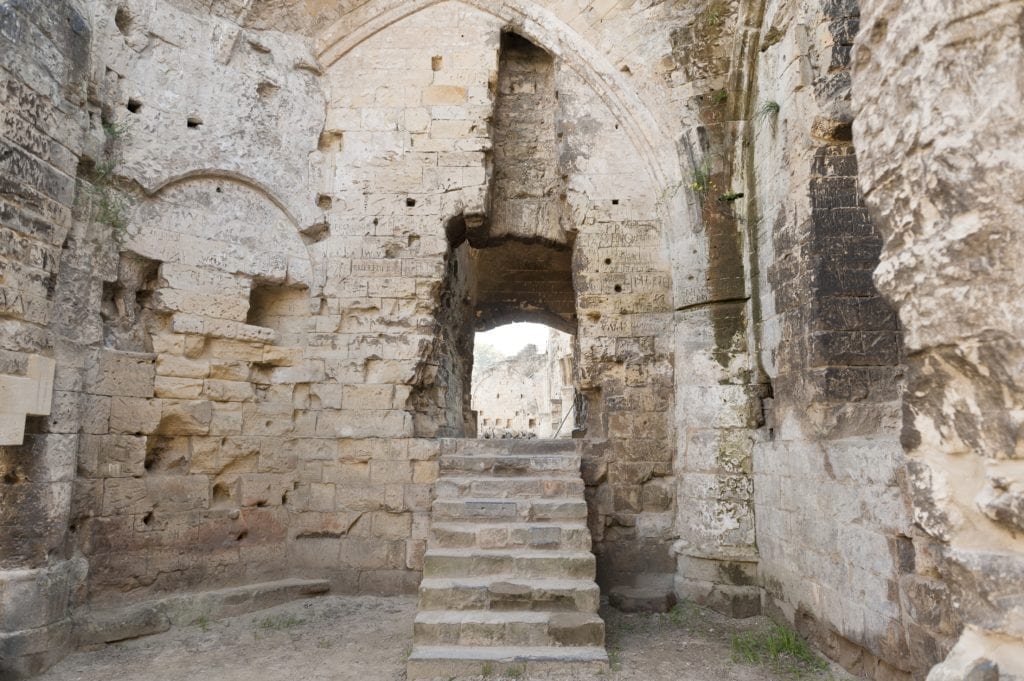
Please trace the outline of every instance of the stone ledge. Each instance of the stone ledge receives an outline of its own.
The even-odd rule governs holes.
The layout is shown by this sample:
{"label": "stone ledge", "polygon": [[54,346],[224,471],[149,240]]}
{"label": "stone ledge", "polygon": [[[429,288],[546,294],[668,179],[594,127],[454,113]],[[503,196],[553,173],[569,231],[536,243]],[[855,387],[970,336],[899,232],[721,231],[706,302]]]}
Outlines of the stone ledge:
{"label": "stone ledge", "polygon": [[79,612],[74,615],[74,636],[78,646],[98,645],[165,632],[172,626],[188,626],[200,621],[212,621],[269,608],[294,600],[324,594],[330,591],[330,583],[326,580],[289,579],[205,592],[185,594],[128,606],[96,611]]}

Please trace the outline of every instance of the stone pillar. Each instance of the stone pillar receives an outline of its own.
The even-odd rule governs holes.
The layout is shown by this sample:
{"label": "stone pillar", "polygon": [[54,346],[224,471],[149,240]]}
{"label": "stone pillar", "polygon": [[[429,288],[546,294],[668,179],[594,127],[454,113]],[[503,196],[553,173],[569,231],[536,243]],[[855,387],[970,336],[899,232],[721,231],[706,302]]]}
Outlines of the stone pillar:
{"label": "stone pillar", "polygon": [[[0,257],[0,268],[5,272],[0,294],[0,407],[3,419],[3,444],[0,448],[0,679],[16,679],[42,671],[62,656],[70,644],[69,595],[80,576],[80,563],[68,559],[66,545],[79,426],[73,393],[53,392],[55,345],[49,329],[55,315],[53,295],[76,189],[75,179],[89,57],[90,29],[83,15],[66,0],[0,3],[0,109],[3,113],[0,143],[0,235],[5,246]],[[58,389],[65,376],[57,369]]]}

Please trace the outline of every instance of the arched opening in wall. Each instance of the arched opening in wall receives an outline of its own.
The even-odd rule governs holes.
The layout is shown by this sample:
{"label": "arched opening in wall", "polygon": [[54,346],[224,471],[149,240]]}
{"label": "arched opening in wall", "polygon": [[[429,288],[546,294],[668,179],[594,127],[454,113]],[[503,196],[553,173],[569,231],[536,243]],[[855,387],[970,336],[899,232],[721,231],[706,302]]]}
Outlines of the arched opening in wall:
{"label": "arched opening in wall", "polygon": [[[485,427],[475,421],[472,404],[472,375],[475,334],[515,322],[541,323],[568,335],[576,333],[577,321],[573,266],[576,231],[567,202],[567,169],[562,166],[559,105],[553,56],[516,33],[504,32],[501,38],[491,135],[493,149],[490,179],[490,198],[485,214],[476,213],[453,216],[444,227],[449,246],[442,285],[436,293],[436,315],[432,341],[417,370],[409,403],[415,417],[414,431],[417,437],[476,437]],[[502,417],[502,429],[514,430],[515,417]],[[539,415],[532,426],[539,437],[541,432]],[[527,416],[521,431],[531,428]]]}
{"label": "arched opening in wall", "polygon": [[570,438],[573,432],[574,374],[574,339],[572,335],[542,324],[513,323],[475,334],[471,405],[476,422],[476,436],[485,439],[547,439]]}

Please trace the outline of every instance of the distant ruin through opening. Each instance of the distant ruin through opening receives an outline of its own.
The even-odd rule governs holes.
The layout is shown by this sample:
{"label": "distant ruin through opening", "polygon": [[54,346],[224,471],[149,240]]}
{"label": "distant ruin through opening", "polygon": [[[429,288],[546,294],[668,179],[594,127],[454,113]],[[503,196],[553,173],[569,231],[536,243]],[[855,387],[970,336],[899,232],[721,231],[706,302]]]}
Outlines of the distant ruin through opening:
{"label": "distant ruin through opening", "polygon": [[[474,348],[474,363],[471,394],[471,406],[476,422],[476,437],[484,439],[559,439],[571,437],[574,425],[573,415],[574,391],[574,337],[557,329],[538,324],[518,324],[499,327],[491,331],[476,334]],[[516,351],[511,343],[515,338],[527,343]]]}

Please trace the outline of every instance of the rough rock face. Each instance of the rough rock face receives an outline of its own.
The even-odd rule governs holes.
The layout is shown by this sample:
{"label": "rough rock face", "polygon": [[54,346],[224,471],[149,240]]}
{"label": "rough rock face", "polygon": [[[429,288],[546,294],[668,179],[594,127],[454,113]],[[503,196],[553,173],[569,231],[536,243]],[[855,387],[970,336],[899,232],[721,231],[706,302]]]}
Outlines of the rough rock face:
{"label": "rough rock face", "polygon": [[864,1],[863,28],[857,47],[855,76],[856,136],[862,151],[861,183],[868,204],[887,240],[875,278],[880,290],[898,308],[908,350],[902,441],[909,459],[909,489],[916,523],[935,540],[936,570],[957,606],[954,615],[967,627],[948,662],[929,679],[966,678],[970,667],[985,657],[998,665],[1001,674],[1024,675],[1022,602],[1024,495],[1020,464],[1022,389],[1021,241],[1015,234],[1024,212],[1019,189],[1024,181],[1024,81],[1021,74],[1024,9],[1017,3],[987,2],[940,3]]}
{"label": "rough rock face", "polygon": [[0,0],[0,435],[0,562],[0,678],[25,676],[47,666],[73,644],[72,622],[113,622],[194,591],[289,593],[290,578],[346,592],[398,593],[419,584],[440,461],[476,429],[470,397],[473,332],[514,320],[542,321],[573,335],[575,424],[599,584],[687,597],[741,617],[762,610],[793,624],[851,670],[871,679],[921,679],[946,656],[934,679],[1020,675],[1023,481],[1018,461],[1022,379],[1021,224],[1022,13],[1019,3],[868,0],[708,0],[627,2],[534,0]]}

